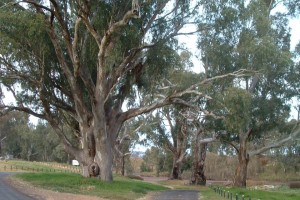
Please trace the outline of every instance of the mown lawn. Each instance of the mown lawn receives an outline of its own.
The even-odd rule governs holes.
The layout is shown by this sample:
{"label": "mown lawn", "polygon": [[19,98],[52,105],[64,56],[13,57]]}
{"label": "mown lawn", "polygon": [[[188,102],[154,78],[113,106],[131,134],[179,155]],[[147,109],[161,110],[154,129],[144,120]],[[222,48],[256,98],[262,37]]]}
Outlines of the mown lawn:
{"label": "mown lawn", "polygon": [[99,179],[93,178],[84,178],[77,174],[67,173],[25,173],[21,174],[17,174],[16,177],[29,182],[36,186],[55,191],[79,194],[92,195],[101,197],[109,199],[128,200],[137,199],[143,196],[148,192],[165,190],[169,188],[163,186],[147,183],[137,180],[133,180],[125,177],[115,176],[113,182],[109,183],[100,181]]}

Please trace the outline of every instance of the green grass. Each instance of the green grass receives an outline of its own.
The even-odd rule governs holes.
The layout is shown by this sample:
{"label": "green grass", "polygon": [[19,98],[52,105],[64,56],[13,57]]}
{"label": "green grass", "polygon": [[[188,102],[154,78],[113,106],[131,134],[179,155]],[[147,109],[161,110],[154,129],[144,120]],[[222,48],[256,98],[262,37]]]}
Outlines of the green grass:
{"label": "green grass", "polygon": [[[264,200],[299,200],[300,198],[300,190],[295,189],[291,189],[287,186],[281,186],[275,188],[271,190],[255,190],[252,188],[247,189],[239,188],[222,188],[222,190],[225,190],[227,194],[227,191],[229,191],[233,194],[234,200],[236,192],[239,196],[240,200],[243,194],[245,196],[245,200],[248,200],[250,195],[252,200],[259,200],[257,199]],[[177,189],[183,189],[200,190],[201,200],[223,200],[227,199],[227,195],[226,196],[226,198],[222,197],[211,188],[203,186],[195,186],[189,185],[187,181],[177,180],[167,180],[163,181],[158,182],[165,186],[172,187],[170,188]]]}
{"label": "green grass", "polygon": [[[192,186],[186,183],[188,181],[176,180],[168,180],[159,182],[160,185],[155,185],[141,181],[118,176],[114,176],[114,181],[110,183],[103,182],[95,178],[83,178],[81,175],[72,173],[30,173],[18,174],[17,177],[31,183],[36,186],[55,191],[98,196],[109,199],[122,200],[137,199],[149,192],[169,189],[167,187],[174,189],[183,189],[200,190],[201,200],[224,200],[225,198],[214,192],[211,188],[200,186]],[[260,189],[254,190],[253,187],[248,189],[232,188],[226,188],[226,192],[228,190],[234,194],[238,193],[240,197],[245,194],[245,198],[251,196],[251,200],[296,200],[300,199],[300,189],[291,189],[286,186],[282,186],[268,191]],[[10,166],[26,167],[38,169],[64,171],[66,169],[73,168],[67,165],[56,163],[44,163],[10,160],[12,161],[0,161],[0,171],[3,171],[3,167],[7,166],[6,171],[9,171]]]}
{"label": "green grass", "polygon": [[216,193],[211,188],[207,187],[201,187],[200,190],[201,200],[223,200],[226,198],[222,197]]}
{"label": "green grass", "polygon": [[64,173],[25,173],[21,174],[17,174],[16,177],[29,182],[36,186],[55,191],[79,194],[92,195],[101,197],[109,199],[128,200],[136,199],[144,196],[147,192],[156,191],[166,190],[168,188],[161,186],[143,182],[138,180],[133,180],[125,177],[115,176],[113,182],[109,183],[101,181],[95,178],[84,178],[78,174]]}
{"label": "green grass", "polygon": [[236,193],[237,195],[238,193],[240,199],[243,194],[246,200],[247,199],[249,198],[250,196],[252,200],[299,200],[300,198],[300,190],[293,189],[289,189],[287,186],[283,186],[278,188],[270,190],[261,190],[253,189],[233,188],[226,188],[225,190],[230,192],[234,194],[234,198]]}

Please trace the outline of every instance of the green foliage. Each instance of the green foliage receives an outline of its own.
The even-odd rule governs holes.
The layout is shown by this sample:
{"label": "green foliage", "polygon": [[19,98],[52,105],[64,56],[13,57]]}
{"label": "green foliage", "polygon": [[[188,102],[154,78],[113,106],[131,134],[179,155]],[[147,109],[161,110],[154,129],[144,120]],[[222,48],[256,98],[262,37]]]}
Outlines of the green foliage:
{"label": "green foliage", "polygon": [[225,123],[226,129],[230,131],[231,132],[238,132],[246,127],[249,122],[251,118],[250,108],[251,108],[252,97],[250,93],[243,89],[237,88],[227,88],[224,93],[224,105],[228,113],[225,118]]}
{"label": "green foliage", "polygon": [[145,163],[146,162],[142,162],[141,166],[140,167],[141,172],[151,172],[152,171],[149,165],[148,167]]}
{"label": "green foliage", "polygon": [[27,160],[44,161],[52,161],[67,162],[67,156],[62,145],[59,145],[60,142],[58,137],[54,134],[52,128],[46,123],[40,121],[35,127],[29,123],[29,119],[27,115],[23,113],[17,112],[13,112],[9,114],[1,117],[1,121],[0,132],[1,138],[6,136],[6,138],[2,143],[2,153],[3,155],[7,154],[12,155],[16,158]]}
{"label": "green foliage", "polygon": [[290,1],[285,1],[284,4],[287,5],[289,13],[293,16],[298,16],[300,13],[300,5],[299,1],[295,0],[288,0]]}
{"label": "green foliage", "polygon": [[[249,2],[229,0],[227,1],[202,1],[203,5],[204,15],[200,18],[199,28],[203,30],[199,36],[198,44],[199,48],[203,49],[202,56],[202,61],[207,65],[207,75],[211,77],[228,73],[241,69],[254,70],[259,73],[255,76],[258,80],[257,84],[252,85],[255,81],[254,76],[237,77],[237,78],[228,77],[214,82],[210,89],[210,94],[215,99],[207,104],[207,108],[212,110],[220,115],[226,116],[225,123],[230,131],[237,131],[252,128],[254,135],[260,135],[276,126],[280,127],[288,119],[290,110],[289,99],[297,94],[295,89],[288,86],[298,84],[293,74],[297,71],[293,62],[290,50],[290,36],[287,16],[283,14],[270,12],[271,7],[267,2],[258,0]],[[215,120],[214,125],[222,129],[222,123]],[[231,90],[236,87],[235,91]]]}
{"label": "green foliage", "polygon": [[155,172],[158,177],[159,175],[159,173],[164,171],[168,171],[171,169],[172,165],[170,167],[170,163],[168,165],[168,161],[170,162],[170,160],[168,158],[170,155],[164,152],[163,149],[162,149],[155,147],[151,147],[151,148],[146,150],[145,154],[143,157],[143,161],[141,165],[141,172]]}

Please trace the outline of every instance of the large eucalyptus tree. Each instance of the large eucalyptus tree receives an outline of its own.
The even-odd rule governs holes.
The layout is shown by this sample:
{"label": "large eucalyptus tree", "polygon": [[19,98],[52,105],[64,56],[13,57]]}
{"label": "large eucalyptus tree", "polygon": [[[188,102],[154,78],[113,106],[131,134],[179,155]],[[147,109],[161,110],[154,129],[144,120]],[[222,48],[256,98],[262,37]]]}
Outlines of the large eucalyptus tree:
{"label": "large eucalyptus tree", "polygon": [[[195,92],[196,84],[187,90],[173,90],[163,96],[154,96],[157,86],[170,83],[163,78],[169,71],[177,66],[177,43],[176,36],[184,34],[181,29],[192,20],[198,5],[185,0],[173,1],[144,1],[139,4],[137,0],[130,1],[90,0],[51,0],[47,1],[33,0],[15,1],[3,0],[0,4],[0,63],[1,85],[7,89],[13,94],[16,101],[15,105],[4,105],[5,111],[16,110],[25,112],[48,121],[59,136],[67,151],[75,156],[83,167],[83,176],[89,176],[88,170],[91,165],[100,167],[100,176],[102,180],[112,181],[113,146],[124,121],[149,111],[175,102],[177,98],[186,94]],[[62,127],[67,123],[72,127],[80,145],[72,143]],[[141,91],[145,93],[144,99],[140,99],[138,95]]]}

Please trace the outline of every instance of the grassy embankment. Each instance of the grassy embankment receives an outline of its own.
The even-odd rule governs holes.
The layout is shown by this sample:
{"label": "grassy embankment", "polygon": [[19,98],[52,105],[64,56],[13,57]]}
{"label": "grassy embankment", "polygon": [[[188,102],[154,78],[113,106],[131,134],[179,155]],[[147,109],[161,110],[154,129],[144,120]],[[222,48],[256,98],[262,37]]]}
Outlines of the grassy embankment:
{"label": "grassy embankment", "polygon": [[250,196],[252,200],[299,200],[300,198],[300,190],[298,189],[291,189],[287,187],[289,186],[280,186],[273,189],[264,190],[258,189],[249,188],[245,189],[239,188],[223,188],[226,192],[227,193],[228,191],[235,195],[233,195],[234,198],[237,193],[239,196],[240,199],[243,194],[246,200],[248,200]]}
{"label": "grassy embankment", "polygon": [[82,178],[79,174],[65,173],[24,173],[16,175],[16,177],[29,182],[35,186],[41,187],[45,189],[61,192],[98,196],[103,198],[119,200],[130,200],[139,198],[143,196],[148,192],[166,190],[167,188],[163,186],[151,184],[136,180],[133,180],[125,177],[115,176],[113,182],[111,183],[102,182],[95,178]]}
{"label": "grassy embankment", "polygon": [[[134,180],[125,177],[115,176],[113,183],[106,183],[94,178],[89,179],[81,177],[79,174],[71,173],[47,173],[40,172],[36,173],[28,173],[18,174],[17,178],[27,181],[38,187],[39,187],[55,191],[72,193],[93,195],[109,199],[122,200],[136,199],[142,197],[148,192],[165,190],[169,187],[176,189],[186,189],[199,190],[201,193],[201,200],[207,200],[211,199],[218,200],[226,199],[216,194],[210,187],[196,186],[191,186],[186,183],[186,181],[178,181],[174,180],[162,181],[157,185],[146,183],[142,181]],[[267,191],[261,190],[255,190],[252,188],[248,189],[232,188],[226,188],[226,190],[240,195],[251,196],[252,200],[296,200],[300,199],[300,190],[292,190],[285,186],[284,186]],[[32,168],[40,168],[45,167],[48,169],[61,169],[71,167],[58,164],[17,161],[7,161],[9,162],[0,161],[0,171],[3,171],[3,166],[9,164]]]}
{"label": "grassy embankment", "polygon": [[[291,189],[287,186],[283,185],[284,186],[279,186],[272,189],[265,190],[261,189],[255,189],[255,187],[250,187],[246,189],[240,188],[235,188],[229,187],[223,188],[226,192],[230,192],[234,194],[239,194],[239,198],[240,200],[243,194],[245,198],[245,200],[248,200],[250,196],[252,200],[299,200],[300,198],[300,189]],[[200,186],[192,186],[188,185],[182,181],[169,180],[167,181],[161,181],[160,184],[171,187],[175,189],[192,189],[199,190],[201,195],[201,200],[223,200],[227,199],[227,195],[226,194],[226,198],[220,196],[219,194],[215,193],[213,189],[208,187]]]}

